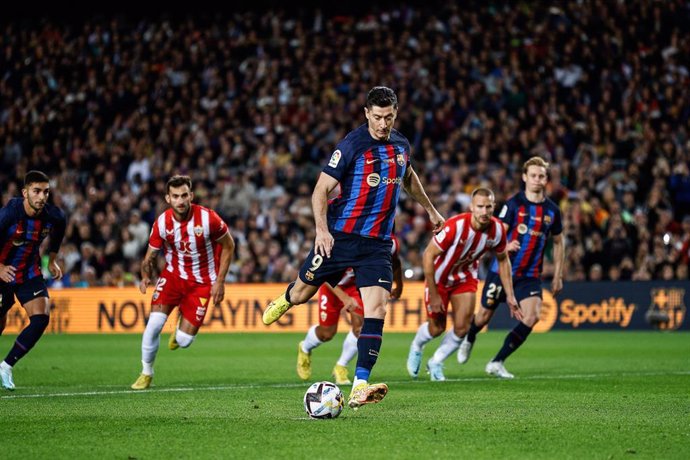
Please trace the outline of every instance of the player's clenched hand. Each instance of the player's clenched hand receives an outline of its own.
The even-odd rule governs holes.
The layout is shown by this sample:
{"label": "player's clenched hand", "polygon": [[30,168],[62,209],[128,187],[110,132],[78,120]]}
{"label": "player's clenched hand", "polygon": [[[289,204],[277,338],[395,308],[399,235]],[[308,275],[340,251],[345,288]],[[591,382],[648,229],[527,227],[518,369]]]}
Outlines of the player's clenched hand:
{"label": "player's clenched hand", "polygon": [[403,288],[402,285],[395,284],[397,285],[391,290],[390,297],[392,299],[398,299],[401,297]]}
{"label": "player's clenched hand", "polygon": [[445,220],[441,214],[439,212],[434,209],[432,213],[429,214],[430,220],[433,226],[433,232],[436,233],[442,230]]}
{"label": "player's clenched hand", "polygon": [[224,280],[219,280],[214,283],[211,290],[211,296],[214,302],[214,306],[218,306],[222,302],[224,298]]}
{"label": "player's clenched hand", "polygon": [[321,231],[317,230],[316,234],[314,250],[315,254],[318,254],[330,258],[332,248],[334,244],[334,239],[331,234],[327,231]]}
{"label": "player's clenched hand", "polygon": [[351,312],[355,310],[359,305],[357,301],[352,297],[348,296],[348,300],[347,298],[343,303],[343,307],[346,311]]}
{"label": "player's clenched hand", "polygon": [[53,278],[57,280],[61,279],[63,275],[62,271],[58,264],[54,262],[48,266],[48,268]]}
{"label": "player's clenched hand", "polygon": [[14,266],[8,265],[0,265],[0,280],[7,283],[14,281],[15,277],[16,269]]}
{"label": "player's clenched hand", "polygon": [[441,313],[442,311],[442,301],[441,297],[437,294],[430,294],[429,297],[429,306],[431,309],[432,313]]}
{"label": "player's clenched hand", "polygon": [[146,292],[147,288],[150,283],[150,279],[148,277],[144,277],[140,282],[139,287],[140,291],[142,294],[146,294]]}
{"label": "player's clenched hand", "polygon": [[518,303],[514,295],[508,296],[507,297],[506,301],[509,307],[511,316],[515,318],[521,322],[523,318],[522,312]]}
{"label": "player's clenched hand", "polygon": [[520,248],[520,243],[518,240],[514,240],[509,242],[506,246],[506,248],[507,252],[512,253],[517,252]]}

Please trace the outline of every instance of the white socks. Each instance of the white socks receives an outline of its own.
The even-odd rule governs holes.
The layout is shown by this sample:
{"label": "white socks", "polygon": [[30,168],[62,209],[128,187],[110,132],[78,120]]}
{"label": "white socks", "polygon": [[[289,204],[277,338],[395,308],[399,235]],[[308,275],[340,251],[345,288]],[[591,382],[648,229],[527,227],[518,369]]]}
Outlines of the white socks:
{"label": "white socks", "polygon": [[178,344],[181,348],[186,348],[190,346],[194,340],[195,336],[182,331],[178,328],[176,331],[176,335],[175,339]]}
{"label": "white socks", "polygon": [[358,385],[362,383],[366,384],[368,383],[366,380],[360,379],[355,378],[352,385],[352,389],[354,390]]}
{"label": "white socks", "polygon": [[160,340],[160,333],[168,317],[167,315],[161,312],[151,312],[149,318],[148,322],[142,337],[142,373],[148,375],[153,375],[153,366],[159,346]]}
{"label": "white socks", "polygon": [[458,338],[455,333],[453,329],[449,329],[451,330],[447,331],[442,341],[440,346],[429,361],[433,363],[441,363],[457,350],[462,341],[462,338]]}
{"label": "white socks", "polygon": [[429,332],[429,323],[425,321],[419,328],[414,338],[411,346],[412,350],[417,352],[421,352],[426,343],[433,339],[433,338]]}
{"label": "white socks", "polygon": [[342,352],[338,360],[337,359],[337,364],[341,366],[347,366],[357,353],[358,352],[357,343],[358,340],[351,330],[350,330],[347,335],[343,342],[342,348]]}
{"label": "white socks", "polygon": [[314,349],[321,345],[323,342],[319,340],[316,334],[316,330],[317,326],[313,325],[308,331],[303,342],[302,349],[305,353],[310,353]]}

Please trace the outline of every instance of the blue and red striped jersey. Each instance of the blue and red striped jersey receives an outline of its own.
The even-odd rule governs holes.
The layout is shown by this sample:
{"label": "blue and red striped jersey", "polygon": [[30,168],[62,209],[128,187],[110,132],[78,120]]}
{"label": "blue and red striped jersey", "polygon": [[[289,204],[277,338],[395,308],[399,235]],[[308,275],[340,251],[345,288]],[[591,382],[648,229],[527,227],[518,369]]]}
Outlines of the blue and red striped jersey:
{"label": "blue and red striped jersey", "polygon": [[44,239],[50,235],[49,252],[58,252],[65,233],[66,221],[64,213],[57,207],[48,203],[38,215],[30,218],[25,211],[22,198],[13,198],[0,211],[0,264],[14,266],[16,270],[15,280],[12,284],[21,284],[28,280],[41,275],[40,258],[40,247]]}
{"label": "blue and red striped jersey", "polygon": [[[499,217],[508,227],[507,237],[508,241],[519,240],[521,248],[515,253],[511,254],[512,273],[513,279],[522,277],[539,278],[542,271],[544,252],[549,235],[559,235],[563,230],[560,210],[555,202],[547,198],[543,202],[535,203],[528,200],[523,190],[511,198],[502,208]],[[490,270],[498,274],[498,263],[495,258]]]}
{"label": "blue and red striped jersey", "polygon": [[407,138],[393,128],[388,141],[379,141],[370,136],[366,123],[351,132],[338,144],[323,172],[333,177],[339,181],[341,189],[340,195],[330,202],[328,209],[328,229],[337,231],[386,240],[390,239],[393,228],[395,212],[404,176],[410,163],[410,144]]}

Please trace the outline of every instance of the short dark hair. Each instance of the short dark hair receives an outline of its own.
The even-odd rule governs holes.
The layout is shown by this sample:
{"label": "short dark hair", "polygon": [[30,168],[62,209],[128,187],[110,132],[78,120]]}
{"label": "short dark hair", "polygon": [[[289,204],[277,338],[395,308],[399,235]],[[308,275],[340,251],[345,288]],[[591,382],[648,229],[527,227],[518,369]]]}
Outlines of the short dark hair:
{"label": "short dark hair", "polygon": [[394,91],[388,87],[382,86],[373,87],[369,92],[368,91],[366,105],[369,110],[374,106],[383,107],[393,106],[393,108],[397,110],[398,106],[398,100]]}
{"label": "short dark hair", "polygon": [[44,173],[40,171],[36,170],[32,170],[27,172],[24,179],[24,187],[28,187],[31,183],[38,183],[49,182],[48,176]]}
{"label": "short dark hair", "polygon": [[170,193],[170,188],[173,187],[177,188],[186,185],[192,190],[192,181],[190,176],[184,175],[174,175],[167,181],[166,186],[166,194]]}
{"label": "short dark hair", "polygon": [[489,199],[495,200],[495,197],[493,191],[488,188],[484,187],[477,187],[471,194],[471,198],[473,198],[477,195],[485,196],[491,198]]}

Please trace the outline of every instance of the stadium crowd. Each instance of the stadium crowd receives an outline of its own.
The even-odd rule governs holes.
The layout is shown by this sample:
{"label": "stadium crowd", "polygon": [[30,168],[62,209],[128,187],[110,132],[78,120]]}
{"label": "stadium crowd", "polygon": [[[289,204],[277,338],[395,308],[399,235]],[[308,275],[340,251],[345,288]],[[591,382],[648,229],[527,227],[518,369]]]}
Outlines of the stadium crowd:
{"label": "stadium crowd", "polygon": [[[3,203],[20,193],[21,179],[28,169],[39,169],[51,176],[54,202],[68,214],[68,228],[61,252],[65,286],[130,286],[136,281],[153,218],[164,209],[164,183],[174,173],[191,175],[198,203],[216,209],[231,227],[237,247],[228,282],[290,282],[315,238],[310,197],[318,173],[343,134],[364,122],[364,97],[370,87],[380,83],[395,89],[401,102],[396,127],[412,141],[414,166],[438,210],[446,216],[466,210],[471,190],[480,185],[491,187],[500,203],[519,190],[521,162],[536,154],[552,163],[549,194],[560,206],[566,221],[566,280],[688,279],[690,244],[690,80],[690,3],[681,0],[612,2],[597,0],[590,2],[557,2],[558,7],[531,1],[509,5],[482,2],[415,8],[403,6],[347,15],[318,10],[253,12],[184,18],[133,19],[123,16],[75,21],[35,20],[20,24],[0,19],[0,187]],[[422,279],[421,254],[430,234],[424,209],[403,198],[395,221],[407,278]]]}

